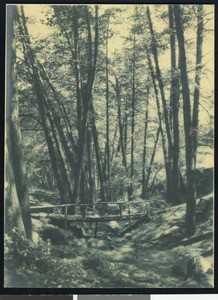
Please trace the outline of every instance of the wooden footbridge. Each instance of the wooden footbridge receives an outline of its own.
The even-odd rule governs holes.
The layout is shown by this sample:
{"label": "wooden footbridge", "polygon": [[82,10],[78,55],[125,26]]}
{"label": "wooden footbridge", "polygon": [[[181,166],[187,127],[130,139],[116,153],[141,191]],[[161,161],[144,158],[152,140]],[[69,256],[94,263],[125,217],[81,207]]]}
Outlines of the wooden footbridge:
{"label": "wooden footbridge", "polygon": [[[50,205],[34,206],[30,207],[31,213],[33,217],[40,216],[40,213],[46,213],[46,217],[50,219],[52,223],[58,224],[62,226],[66,229],[74,222],[82,222],[95,223],[95,237],[97,236],[98,224],[100,222],[105,222],[123,220],[128,220],[131,227],[131,221],[141,218],[148,215],[148,211],[146,209],[146,203],[130,201],[131,202],[104,202],[85,204],[70,204]],[[74,210],[74,214],[71,214],[72,209]]]}

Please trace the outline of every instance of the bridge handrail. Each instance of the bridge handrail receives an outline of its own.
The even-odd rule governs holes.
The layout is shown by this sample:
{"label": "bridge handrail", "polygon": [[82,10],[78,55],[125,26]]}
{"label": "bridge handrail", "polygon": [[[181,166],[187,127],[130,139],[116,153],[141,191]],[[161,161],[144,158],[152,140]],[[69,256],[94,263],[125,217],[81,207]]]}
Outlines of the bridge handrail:
{"label": "bridge handrail", "polygon": [[90,203],[82,204],[84,203],[72,204],[67,204],[49,205],[31,206],[30,208],[31,210],[38,209],[51,209],[58,208],[71,207],[75,207],[80,206],[78,207],[84,206],[82,207],[91,206],[95,206],[95,205],[99,206],[103,204],[118,205],[125,205],[129,206],[133,204],[140,204],[144,202],[138,202],[130,201],[128,202],[98,202]]}
{"label": "bridge handrail", "polygon": [[[122,219],[123,217],[123,206],[127,206],[128,210],[128,212],[127,214],[129,219],[129,223],[131,226],[131,211],[130,206],[134,204],[138,204],[141,203],[145,204],[145,202],[142,202],[131,201],[127,202],[98,202],[90,203],[82,204],[84,203],[70,204],[48,205],[42,206],[44,205],[38,206],[32,206],[31,205],[30,210],[33,214],[34,211],[46,210],[47,212],[47,217],[49,217],[49,215],[53,209],[58,208],[64,208],[64,217],[65,227],[67,230],[68,226],[68,208],[71,207],[80,207],[95,206],[99,206],[104,204],[117,205],[119,206],[119,215]],[[97,224],[100,220],[99,218],[95,220],[96,224],[95,231],[95,238],[97,235]],[[86,213],[84,213],[82,217],[83,217],[84,221],[86,220],[86,216],[85,218]]]}

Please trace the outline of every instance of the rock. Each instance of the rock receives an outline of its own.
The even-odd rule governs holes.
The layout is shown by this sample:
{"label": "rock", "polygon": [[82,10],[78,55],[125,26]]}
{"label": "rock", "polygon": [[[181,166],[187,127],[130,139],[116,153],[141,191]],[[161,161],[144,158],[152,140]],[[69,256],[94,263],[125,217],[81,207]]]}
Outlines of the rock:
{"label": "rock", "polygon": [[200,278],[205,275],[208,274],[210,274],[212,269],[210,264],[207,259],[206,259],[202,256],[197,256],[199,257],[194,257],[190,258],[187,260],[179,261],[173,265],[172,270],[172,274],[177,277],[190,278],[190,277],[195,278]]}
{"label": "rock", "polygon": [[111,229],[115,229],[119,228],[119,224],[115,221],[110,221],[108,225]]}
{"label": "rock", "polygon": [[110,221],[108,225],[108,228],[111,233],[116,234],[118,233],[119,229],[119,224],[115,221]]}
{"label": "rock", "polygon": [[186,261],[182,260],[184,261],[179,261],[172,266],[172,275],[176,277],[180,277],[187,278],[188,276],[187,268],[187,264]]}
{"label": "rock", "polygon": [[199,278],[207,274],[207,273],[211,273],[211,271],[212,267],[210,263],[207,259],[202,256],[197,256],[199,257],[194,257],[189,260],[188,259],[187,265],[188,267],[188,264],[191,260],[193,267],[192,276],[195,277]]}
{"label": "rock", "polygon": [[61,229],[55,226],[51,225],[45,225],[47,226],[42,229],[41,235],[44,240],[46,240],[50,239],[51,243],[54,244],[66,244],[67,242],[67,241],[64,230]]}
{"label": "rock", "polygon": [[200,221],[208,219],[213,213],[213,194],[210,194],[206,196],[201,198],[198,202],[196,208],[196,217],[197,221]]}
{"label": "rock", "polygon": [[77,226],[72,226],[70,227],[72,232],[75,237],[80,238],[85,237],[86,235],[86,233],[83,227],[79,225]]}
{"label": "rock", "polygon": [[85,239],[83,238],[79,239],[77,239],[73,240],[70,244],[71,246],[75,246],[79,247],[80,246],[84,246],[86,243]]}
{"label": "rock", "polygon": [[197,197],[201,197],[210,193],[213,192],[213,175],[214,171],[213,168],[204,168],[206,169],[201,168],[196,170],[195,178],[196,182],[196,189]]}
{"label": "rock", "polygon": [[96,238],[92,238],[88,240],[87,246],[100,249],[105,249],[106,247],[105,241],[103,240],[101,240]]}
{"label": "rock", "polygon": [[37,231],[41,231],[39,230],[43,227],[43,223],[39,220],[32,218],[32,224],[33,230]]}
{"label": "rock", "polygon": [[39,232],[33,231],[32,234],[32,240],[34,243],[38,243],[40,241],[40,237],[38,233]]}

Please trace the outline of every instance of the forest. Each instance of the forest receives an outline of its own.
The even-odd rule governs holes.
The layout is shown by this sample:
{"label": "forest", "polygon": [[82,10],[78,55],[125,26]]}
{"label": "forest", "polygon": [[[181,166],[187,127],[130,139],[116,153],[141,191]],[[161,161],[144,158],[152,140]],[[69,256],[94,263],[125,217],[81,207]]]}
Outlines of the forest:
{"label": "forest", "polygon": [[4,287],[75,288],[131,287],[150,288],[212,288],[214,284],[213,254],[214,246],[214,183],[214,5],[192,4],[188,5],[170,4],[156,4],[120,5],[99,4],[81,5],[24,4],[7,6],[6,31],[5,188],[5,206]]}

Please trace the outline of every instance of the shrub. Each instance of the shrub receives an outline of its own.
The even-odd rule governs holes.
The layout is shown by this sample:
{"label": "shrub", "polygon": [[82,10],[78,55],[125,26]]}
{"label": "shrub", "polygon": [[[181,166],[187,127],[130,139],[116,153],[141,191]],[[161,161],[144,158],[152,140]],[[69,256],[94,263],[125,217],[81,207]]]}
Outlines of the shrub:
{"label": "shrub", "polygon": [[109,258],[105,255],[97,251],[88,255],[84,262],[84,266],[87,268],[93,269],[100,275],[104,275],[109,277],[113,277],[118,270],[118,269],[115,263],[111,262]]}
{"label": "shrub", "polygon": [[63,259],[57,258],[52,254],[48,250],[48,246],[46,242],[41,242],[37,244],[30,241],[19,235],[18,231],[14,230],[14,231],[10,237],[8,236],[5,237],[5,250],[6,258],[11,260],[16,266],[21,267],[24,271],[35,271],[45,276],[43,280],[43,285],[46,285],[48,287],[60,287],[65,286],[67,287],[72,286],[73,283],[79,285],[78,281],[81,282],[86,278],[86,273],[83,271],[81,263],[79,261],[70,259]]}

